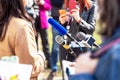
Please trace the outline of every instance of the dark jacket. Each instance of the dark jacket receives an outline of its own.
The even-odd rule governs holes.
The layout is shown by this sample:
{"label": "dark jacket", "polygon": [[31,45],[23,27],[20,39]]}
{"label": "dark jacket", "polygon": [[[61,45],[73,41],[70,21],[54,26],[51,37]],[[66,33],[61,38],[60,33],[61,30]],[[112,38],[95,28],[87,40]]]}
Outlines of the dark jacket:
{"label": "dark jacket", "polygon": [[[100,58],[97,66],[95,71],[93,75],[87,74],[83,74],[73,75],[69,77],[69,80],[120,80],[120,43],[116,43],[118,44],[115,44],[110,48],[106,51],[104,53]],[[109,39],[105,40],[105,43],[104,41],[103,46],[107,45],[108,44],[112,41],[118,39],[116,38],[120,38],[120,33],[119,35],[120,29],[120,28],[119,28],[115,30],[112,37]]]}
{"label": "dark jacket", "polygon": [[50,0],[52,5],[57,6],[55,7],[60,7],[61,8],[64,2],[64,0]]}
{"label": "dark jacket", "polygon": [[[70,28],[70,30],[69,31],[71,35],[75,38],[77,33],[81,31],[87,34],[92,34],[93,33],[95,29],[96,19],[96,9],[97,11],[96,7],[96,3],[92,1],[91,2],[91,6],[89,10],[85,9],[87,8],[85,6],[84,8],[81,14],[80,13],[81,18],[81,22],[79,23],[78,24],[75,20],[71,20],[70,24],[69,22]],[[66,26],[65,24],[64,26]]]}
{"label": "dark jacket", "polygon": [[54,19],[54,17],[59,17],[59,10],[63,8],[62,7],[64,2],[64,0],[50,0],[51,2],[52,7],[51,11],[51,15]]}

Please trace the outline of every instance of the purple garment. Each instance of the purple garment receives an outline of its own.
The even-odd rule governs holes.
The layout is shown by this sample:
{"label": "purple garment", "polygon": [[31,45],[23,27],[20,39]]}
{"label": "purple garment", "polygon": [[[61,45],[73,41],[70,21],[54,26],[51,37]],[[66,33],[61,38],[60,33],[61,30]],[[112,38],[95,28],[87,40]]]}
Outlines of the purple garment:
{"label": "purple garment", "polygon": [[46,3],[42,6],[41,4],[39,7],[40,22],[41,26],[39,26],[43,29],[47,29],[49,27],[47,19],[48,15],[47,16],[46,11],[50,10],[51,8],[50,0],[44,0],[45,2]]}

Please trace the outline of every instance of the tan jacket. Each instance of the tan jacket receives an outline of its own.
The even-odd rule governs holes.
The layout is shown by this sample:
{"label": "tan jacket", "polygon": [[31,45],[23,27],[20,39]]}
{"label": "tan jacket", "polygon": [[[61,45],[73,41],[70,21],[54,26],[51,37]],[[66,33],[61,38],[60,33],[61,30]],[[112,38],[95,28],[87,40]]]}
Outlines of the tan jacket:
{"label": "tan jacket", "polygon": [[[44,66],[44,60],[45,58],[43,53],[41,51],[38,56],[37,49],[35,39],[35,34],[33,29],[31,25],[26,21],[25,20],[13,17],[12,17],[8,26],[8,27],[5,38],[2,42],[0,40],[0,59],[3,56],[10,56],[14,55],[18,56],[20,64],[21,63],[28,64],[32,64],[34,68],[35,65],[37,65],[37,68],[43,68]],[[40,71],[39,69],[38,73]]]}

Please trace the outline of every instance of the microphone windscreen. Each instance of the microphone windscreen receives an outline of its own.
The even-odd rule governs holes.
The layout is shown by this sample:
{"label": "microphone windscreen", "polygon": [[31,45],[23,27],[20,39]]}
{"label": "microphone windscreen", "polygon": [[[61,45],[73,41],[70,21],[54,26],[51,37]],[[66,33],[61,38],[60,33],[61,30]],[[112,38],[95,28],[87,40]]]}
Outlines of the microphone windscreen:
{"label": "microphone windscreen", "polygon": [[62,36],[58,35],[55,37],[56,42],[61,45],[62,43],[63,45],[64,40]]}
{"label": "microphone windscreen", "polygon": [[86,37],[85,33],[81,32],[78,32],[76,36],[79,38],[77,39],[84,40],[86,39]]}
{"label": "microphone windscreen", "polygon": [[56,42],[61,45],[66,49],[69,49],[70,47],[70,46],[65,44],[65,41],[62,36],[58,35],[55,37]]}
{"label": "microphone windscreen", "polygon": [[52,26],[53,27],[62,35],[66,35],[67,34],[67,30],[55,20],[53,18],[49,18],[48,20],[48,24],[49,22]]}

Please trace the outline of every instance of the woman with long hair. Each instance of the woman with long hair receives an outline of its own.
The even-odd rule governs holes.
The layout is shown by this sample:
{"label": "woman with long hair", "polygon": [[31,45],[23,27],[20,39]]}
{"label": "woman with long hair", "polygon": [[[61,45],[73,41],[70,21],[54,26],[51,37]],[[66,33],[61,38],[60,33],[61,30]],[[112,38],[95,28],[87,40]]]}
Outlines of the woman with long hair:
{"label": "woman with long hair", "polygon": [[31,79],[34,78],[37,80],[38,75],[44,67],[44,59],[45,61],[44,54],[40,51],[39,53],[37,50],[35,39],[35,31],[33,27],[32,26],[32,21],[28,15],[27,14],[24,7],[23,0],[0,0],[0,58],[4,57],[5,56],[18,56],[19,60],[19,63],[28,64],[29,64],[33,65],[32,76],[31,74]]}

